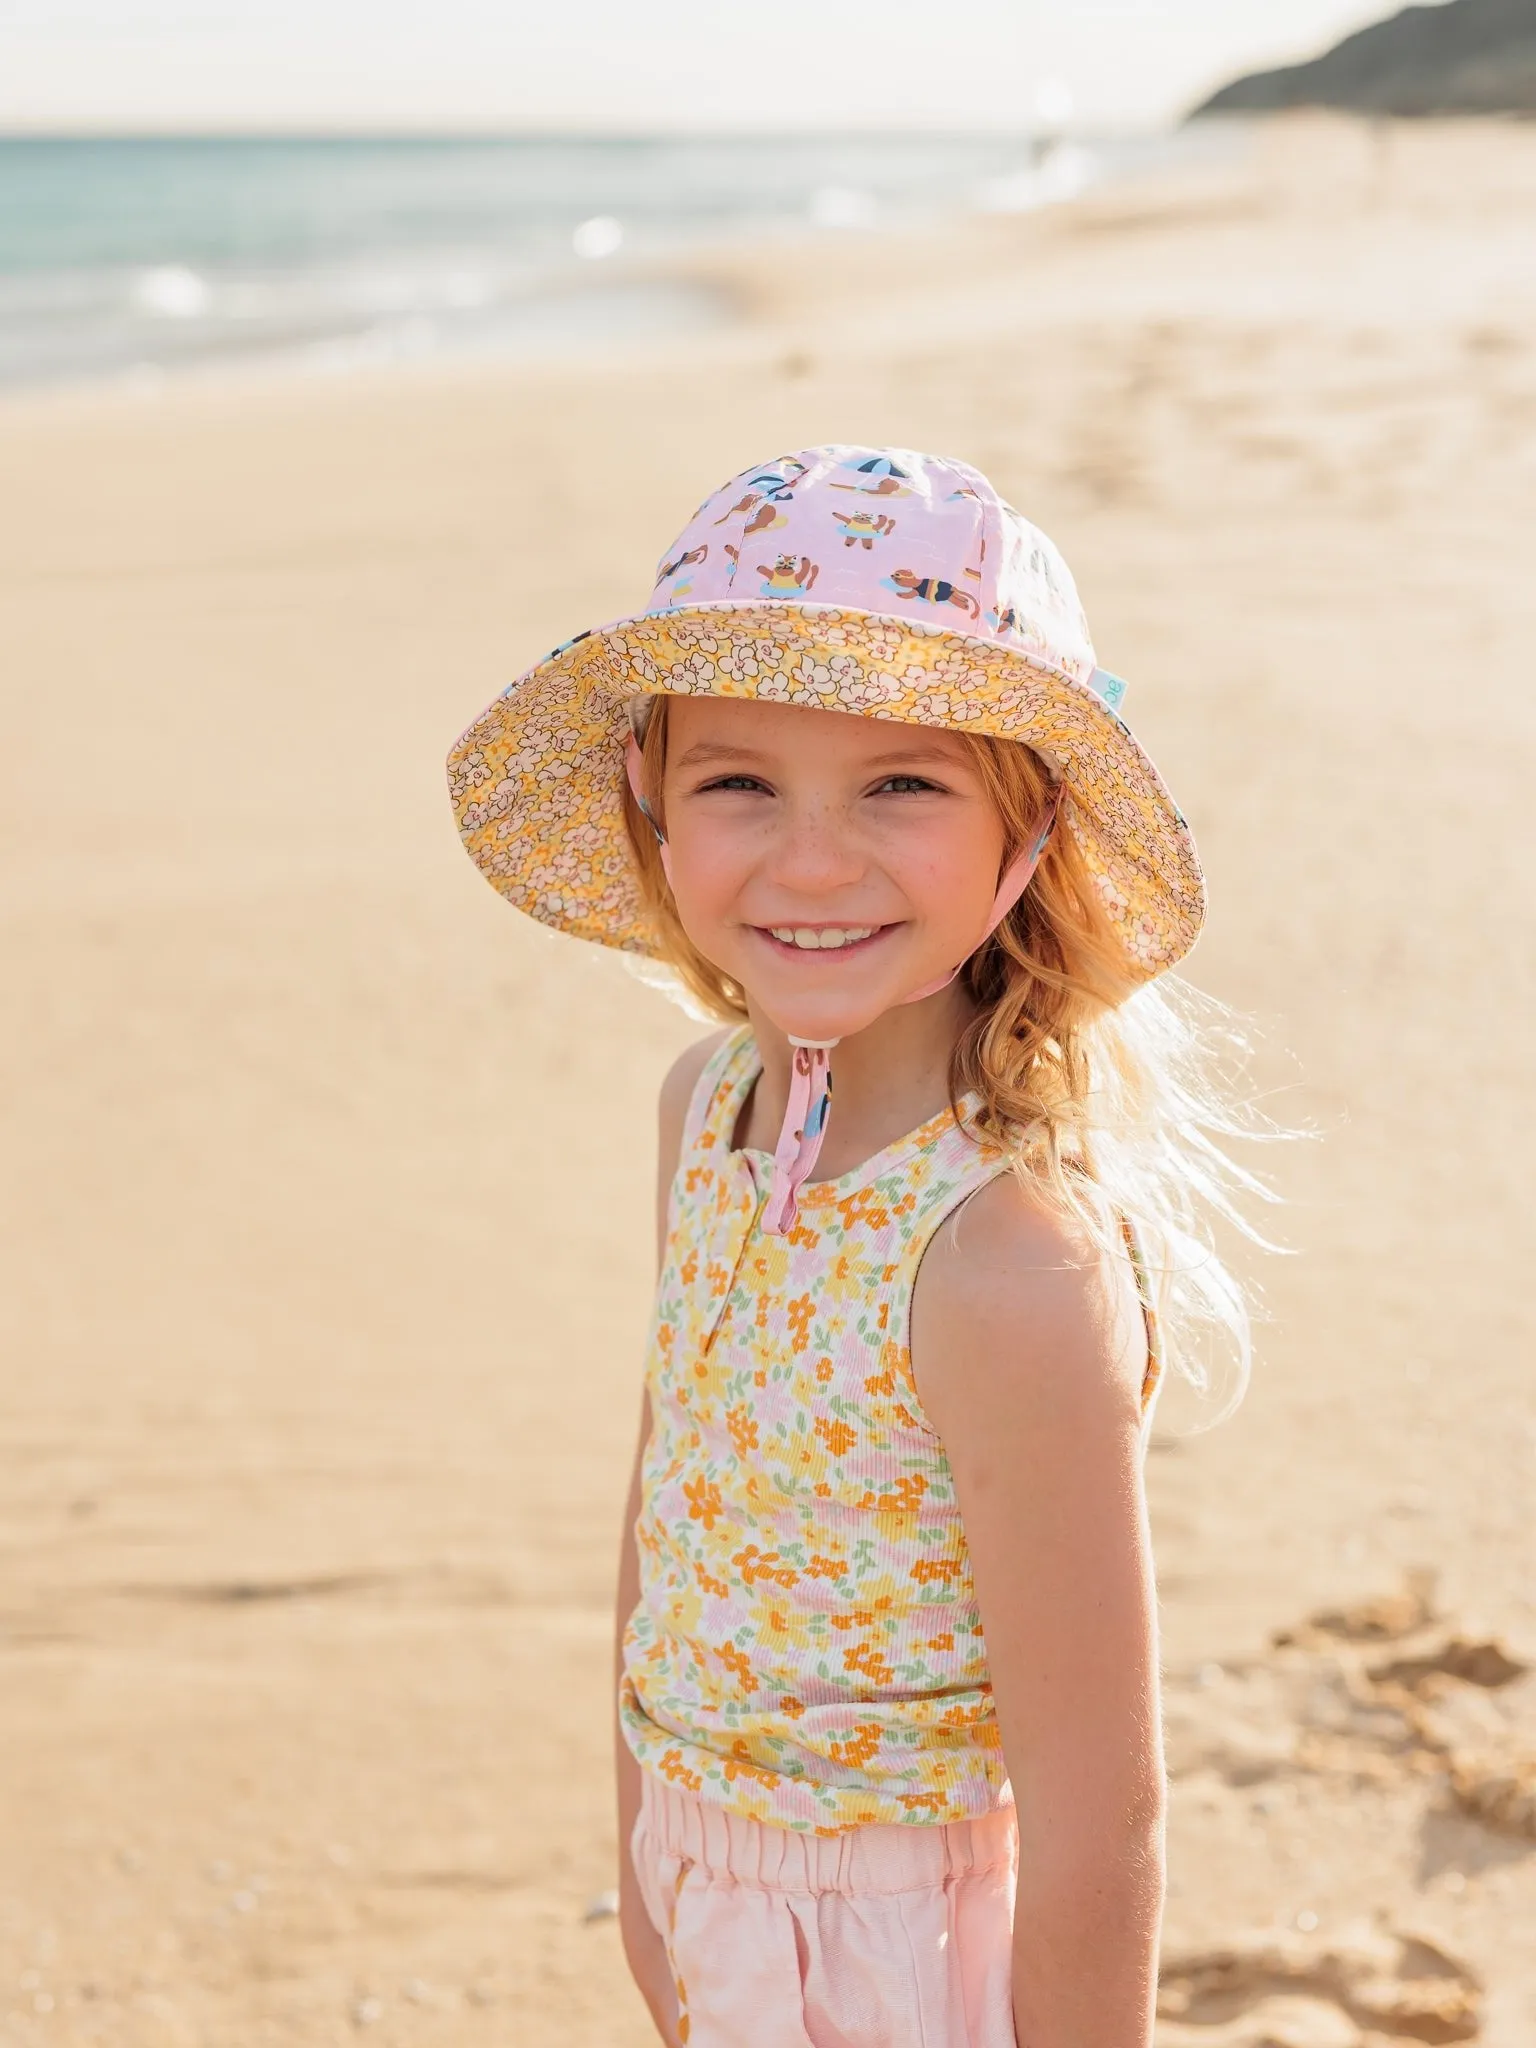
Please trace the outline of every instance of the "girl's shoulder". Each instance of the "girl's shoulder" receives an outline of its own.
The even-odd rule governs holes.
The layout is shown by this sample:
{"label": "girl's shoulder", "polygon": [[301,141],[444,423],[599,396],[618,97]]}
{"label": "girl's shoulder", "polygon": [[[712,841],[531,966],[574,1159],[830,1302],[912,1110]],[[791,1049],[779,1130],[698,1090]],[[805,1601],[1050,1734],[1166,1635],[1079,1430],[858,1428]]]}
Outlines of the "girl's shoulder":
{"label": "girl's shoulder", "polygon": [[676,1169],[687,1137],[694,1134],[723,1073],[750,1035],[746,1027],[731,1026],[712,1033],[687,1047],[676,1059],[662,1081],[658,1102],[659,1136],[658,1165],[663,1186],[667,1185]]}
{"label": "girl's shoulder", "polygon": [[1140,1413],[1150,1377],[1149,1326],[1139,1278],[1123,1237],[1107,1207],[1099,1228],[1062,1211],[1016,1172],[1003,1172],[988,1180],[937,1232],[921,1266],[912,1309],[913,1368],[926,1404],[941,1412],[957,1401],[971,1407],[993,1379],[1035,1382],[1046,1400],[1059,1401],[1073,1381],[1079,1393],[1129,1401]]}

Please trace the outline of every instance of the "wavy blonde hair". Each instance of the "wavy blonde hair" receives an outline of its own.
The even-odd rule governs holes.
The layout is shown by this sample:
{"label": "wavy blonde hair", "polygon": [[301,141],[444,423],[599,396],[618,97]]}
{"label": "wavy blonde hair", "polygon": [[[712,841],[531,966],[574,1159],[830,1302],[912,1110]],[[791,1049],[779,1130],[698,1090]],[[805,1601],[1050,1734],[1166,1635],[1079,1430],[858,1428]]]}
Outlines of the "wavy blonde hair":
{"label": "wavy blonde hair", "polygon": [[[1216,1231],[1224,1223],[1272,1250],[1241,1212],[1243,1198],[1276,1199],[1266,1183],[1228,1155],[1228,1141],[1284,1135],[1241,1091],[1248,1049],[1228,1010],[1170,974],[1149,985],[1132,969],[1071,830],[1056,830],[1023,897],[963,969],[963,982],[977,1008],[950,1055],[949,1084],[953,1104],[972,1091],[983,1103],[977,1121],[1014,1153],[1016,1170],[1107,1251],[1128,1224],[1165,1359],[1203,1392],[1213,1385],[1212,1354],[1225,1354],[1229,1414],[1246,1387],[1252,1354],[1246,1293],[1217,1252]],[[705,1014],[727,1023],[747,1016],[744,990],[696,949],[681,926],[659,856],[656,832],[625,788],[625,812],[644,897],[659,933],[664,962]],[[1052,787],[1048,767],[1026,744],[961,733],[1005,829],[1004,865],[1036,835]],[[653,698],[640,747],[647,800],[659,820],[668,731],[668,698]]]}

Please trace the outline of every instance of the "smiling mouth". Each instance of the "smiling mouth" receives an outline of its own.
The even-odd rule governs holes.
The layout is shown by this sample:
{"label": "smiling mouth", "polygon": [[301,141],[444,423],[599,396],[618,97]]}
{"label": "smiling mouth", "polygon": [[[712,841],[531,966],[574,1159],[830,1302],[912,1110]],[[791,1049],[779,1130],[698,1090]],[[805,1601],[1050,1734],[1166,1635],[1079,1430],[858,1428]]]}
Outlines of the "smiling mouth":
{"label": "smiling mouth", "polygon": [[863,951],[894,927],[888,925],[787,925],[753,928],[781,954],[818,957],[827,955],[842,956]]}

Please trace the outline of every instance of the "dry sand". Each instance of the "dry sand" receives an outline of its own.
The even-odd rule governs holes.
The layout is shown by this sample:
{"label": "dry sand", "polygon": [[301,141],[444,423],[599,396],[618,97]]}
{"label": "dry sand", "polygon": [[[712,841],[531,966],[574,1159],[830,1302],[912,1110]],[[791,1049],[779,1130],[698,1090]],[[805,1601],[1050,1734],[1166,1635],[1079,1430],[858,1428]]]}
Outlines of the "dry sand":
{"label": "dry sand", "polygon": [[1173,1398],[1149,1466],[1163,1591],[1172,1803],[1167,2048],[1536,2039],[1536,1812],[1521,1779],[1536,1746],[1536,1407],[1531,1388],[1533,631],[1536,627],[1536,132],[1496,126],[1373,131],[1302,120],[1222,169],[1104,193],[1055,216],[980,223],[928,241],[846,240],[702,265],[742,306],[737,327],[625,362],[30,399],[0,407],[0,907],[4,921],[0,1459],[0,2039],[135,2047],[352,2041],[616,2048],[648,2038],[611,1922],[582,1914],[615,1877],[607,1763],[607,1602],[646,1304],[653,1087],[694,1027],[609,961],[525,927],[475,876],[454,840],[439,767],[447,740],[505,680],[560,637],[643,596],[659,545],[723,474],[781,448],[832,438],[930,445],[978,461],[1064,544],[1133,717],[1190,813],[1213,876],[1214,915],[1193,978],[1266,1022],[1281,1110],[1326,1132],[1276,1160],[1294,1259],[1263,1264],[1271,1311],[1249,1400],[1231,1424],[1191,1438],[1195,1402]]}

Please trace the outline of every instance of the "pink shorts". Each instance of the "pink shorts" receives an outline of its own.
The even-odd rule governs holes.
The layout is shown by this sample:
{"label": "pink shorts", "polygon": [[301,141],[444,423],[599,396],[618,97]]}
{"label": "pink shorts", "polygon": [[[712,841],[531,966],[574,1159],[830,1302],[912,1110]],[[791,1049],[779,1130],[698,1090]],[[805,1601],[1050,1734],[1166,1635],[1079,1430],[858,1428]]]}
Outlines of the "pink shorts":
{"label": "pink shorts", "polygon": [[642,1770],[642,1805],[630,1848],[647,1912],[668,1948],[687,2048],[1016,2048],[1011,1999],[1011,1944],[1018,1836],[1013,1808],[947,1825],[874,1825],[822,1837],[767,1826],[696,1798]]}

